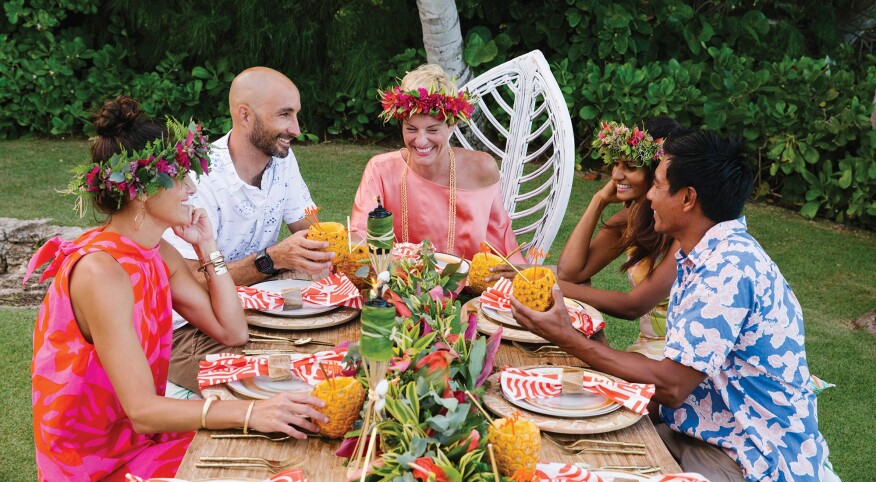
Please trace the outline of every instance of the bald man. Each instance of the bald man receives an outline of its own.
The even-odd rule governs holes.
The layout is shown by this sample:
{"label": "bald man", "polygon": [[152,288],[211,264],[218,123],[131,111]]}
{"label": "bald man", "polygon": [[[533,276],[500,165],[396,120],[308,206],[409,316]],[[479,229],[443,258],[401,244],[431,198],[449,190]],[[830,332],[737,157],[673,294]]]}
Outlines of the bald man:
{"label": "bald man", "polygon": [[[211,145],[211,174],[197,179],[197,192],[191,199],[192,205],[205,209],[212,222],[219,248],[225,258],[229,272],[237,285],[249,285],[263,280],[281,270],[297,270],[312,274],[328,270],[333,253],[320,251],[327,243],[307,240],[305,236],[307,227],[304,210],[313,205],[308,188],[301,176],[289,143],[301,133],[297,117],[301,109],[299,91],[290,79],[281,73],[267,67],[253,67],[242,72],[232,82],[229,95],[232,130]],[[173,345],[169,381],[199,394],[196,379],[199,363],[207,353],[218,353],[226,348],[226,340],[214,340],[175,314]],[[202,264],[191,246],[168,230],[163,236],[182,253],[199,280],[207,281],[197,270]],[[293,234],[277,243],[282,223],[286,223]]]}

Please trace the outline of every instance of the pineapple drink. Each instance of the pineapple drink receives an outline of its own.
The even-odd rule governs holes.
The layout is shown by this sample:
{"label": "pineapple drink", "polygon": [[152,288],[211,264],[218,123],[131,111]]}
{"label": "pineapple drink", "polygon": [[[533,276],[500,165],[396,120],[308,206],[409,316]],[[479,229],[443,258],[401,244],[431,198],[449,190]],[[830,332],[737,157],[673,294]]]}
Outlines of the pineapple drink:
{"label": "pineapple drink", "polygon": [[337,272],[343,273],[360,291],[369,287],[368,276],[362,277],[358,277],[354,274],[361,268],[370,266],[366,263],[360,263],[359,260],[369,260],[369,254],[367,245],[352,246],[352,251],[347,251],[345,248],[342,253],[332,260]]}
{"label": "pineapple drink", "polygon": [[528,471],[534,471],[539,460],[541,445],[540,432],[537,426],[531,421],[519,418],[519,413],[515,413],[512,417],[495,420],[488,428],[487,434],[490,441],[493,445],[497,466],[501,475],[510,477],[519,470]]}
{"label": "pineapple drink", "polygon": [[526,279],[519,274],[514,277],[513,282],[513,296],[530,308],[537,311],[546,311],[553,306],[553,298],[551,290],[556,281],[555,275],[550,269],[536,266],[531,268],[526,269],[521,272]]}
{"label": "pineapple drink", "polygon": [[388,362],[392,357],[393,344],[390,336],[395,323],[396,310],[394,306],[382,298],[377,297],[366,302],[361,313],[361,327],[360,350],[362,357],[369,361],[380,362]]}
{"label": "pineapple drink", "polygon": [[339,223],[333,222],[320,222],[309,227],[307,235],[308,239],[327,242],[329,245],[326,251],[332,252],[336,253],[335,260],[344,253],[349,253],[348,248],[348,234],[345,226]]}
{"label": "pineapple drink", "polygon": [[359,419],[359,414],[365,401],[366,393],[360,381],[354,377],[335,377],[321,382],[315,386],[312,395],[324,401],[327,405],[320,411],[330,420],[326,423],[315,422],[319,427],[320,434],[329,438],[341,438],[352,429],[353,424]]}
{"label": "pineapple drink", "polygon": [[488,288],[494,286],[496,281],[488,283],[484,280],[491,275],[489,269],[495,266],[498,266],[504,263],[500,257],[488,252],[481,252],[474,255],[471,262],[471,266],[468,274],[467,285],[474,294],[480,294]]}

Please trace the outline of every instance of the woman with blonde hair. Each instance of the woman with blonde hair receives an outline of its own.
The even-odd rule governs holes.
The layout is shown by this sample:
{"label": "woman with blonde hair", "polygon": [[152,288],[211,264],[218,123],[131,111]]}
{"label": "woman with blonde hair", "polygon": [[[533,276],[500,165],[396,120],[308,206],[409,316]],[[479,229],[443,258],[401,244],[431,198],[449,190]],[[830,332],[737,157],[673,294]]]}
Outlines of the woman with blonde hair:
{"label": "woman with blonde hair", "polygon": [[[28,266],[28,276],[41,264],[52,261],[40,279],[54,278],[39,311],[34,331],[34,353],[32,362],[33,416],[38,481],[124,481],[127,472],[145,478],[174,476],[196,429],[250,428],[263,432],[282,432],[298,438],[306,437],[291,425],[314,431],[318,428],[305,418],[326,420],[313,406],[325,406],[312,396],[284,394],[263,401],[193,401],[164,398],[171,346],[173,308],[210,336],[231,345],[241,345],[247,341],[247,326],[236,290],[203,209],[193,209],[187,200],[196,190],[187,173],[209,173],[208,145],[198,126],[168,122],[168,129],[144,116],[135,100],[122,96],[103,105],[95,125],[99,137],[92,148],[92,159],[71,182],[71,192],[90,196],[96,208],[110,216],[107,223],[70,242],[55,238],[38,250]],[[208,286],[199,285],[180,254],[161,237],[168,227],[196,248]]]}
{"label": "woman with blonde hair", "polygon": [[[458,91],[454,81],[438,65],[426,64],[408,73],[399,86],[384,92],[381,97],[383,120],[396,119],[401,123],[404,145],[402,149],[378,155],[371,159],[365,169],[353,205],[352,226],[364,234],[368,213],[376,207],[378,196],[386,209],[394,214],[394,234],[399,241],[417,243],[429,238],[437,252],[445,252],[469,259],[479,251],[480,243],[486,241],[506,254],[518,247],[510,219],[502,204],[497,163],[488,153],[450,146],[450,138],[458,123],[469,121],[474,108],[467,93]],[[523,262],[522,256],[515,252],[512,261]]]}

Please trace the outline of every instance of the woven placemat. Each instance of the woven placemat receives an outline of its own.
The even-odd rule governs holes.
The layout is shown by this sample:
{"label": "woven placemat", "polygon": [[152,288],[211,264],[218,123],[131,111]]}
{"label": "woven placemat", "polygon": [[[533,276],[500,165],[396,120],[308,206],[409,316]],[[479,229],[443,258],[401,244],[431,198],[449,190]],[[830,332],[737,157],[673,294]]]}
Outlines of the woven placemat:
{"label": "woven placemat", "polygon": [[312,330],[340,325],[355,319],[361,311],[354,308],[346,307],[341,308],[321,314],[310,317],[304,317],[300,318],[271,316],[258,311],[250,310],[246,310],[246,318],[249,325],[280,330]]}

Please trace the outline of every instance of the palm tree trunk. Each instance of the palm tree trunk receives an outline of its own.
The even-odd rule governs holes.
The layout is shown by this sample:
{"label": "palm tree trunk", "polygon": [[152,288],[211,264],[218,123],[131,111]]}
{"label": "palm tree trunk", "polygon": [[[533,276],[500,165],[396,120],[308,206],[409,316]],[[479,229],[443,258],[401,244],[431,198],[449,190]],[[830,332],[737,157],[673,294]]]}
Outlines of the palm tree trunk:
{"label": "palm tree trunk", "polygon": [[465,85],[472,77],[471,71],[463,59],[463,40],[461,32],[458,12],[454,0],[416,0],[423,31],[423,40],[428,62],[440,65],[450,76],[456,78],[457,85]]}

